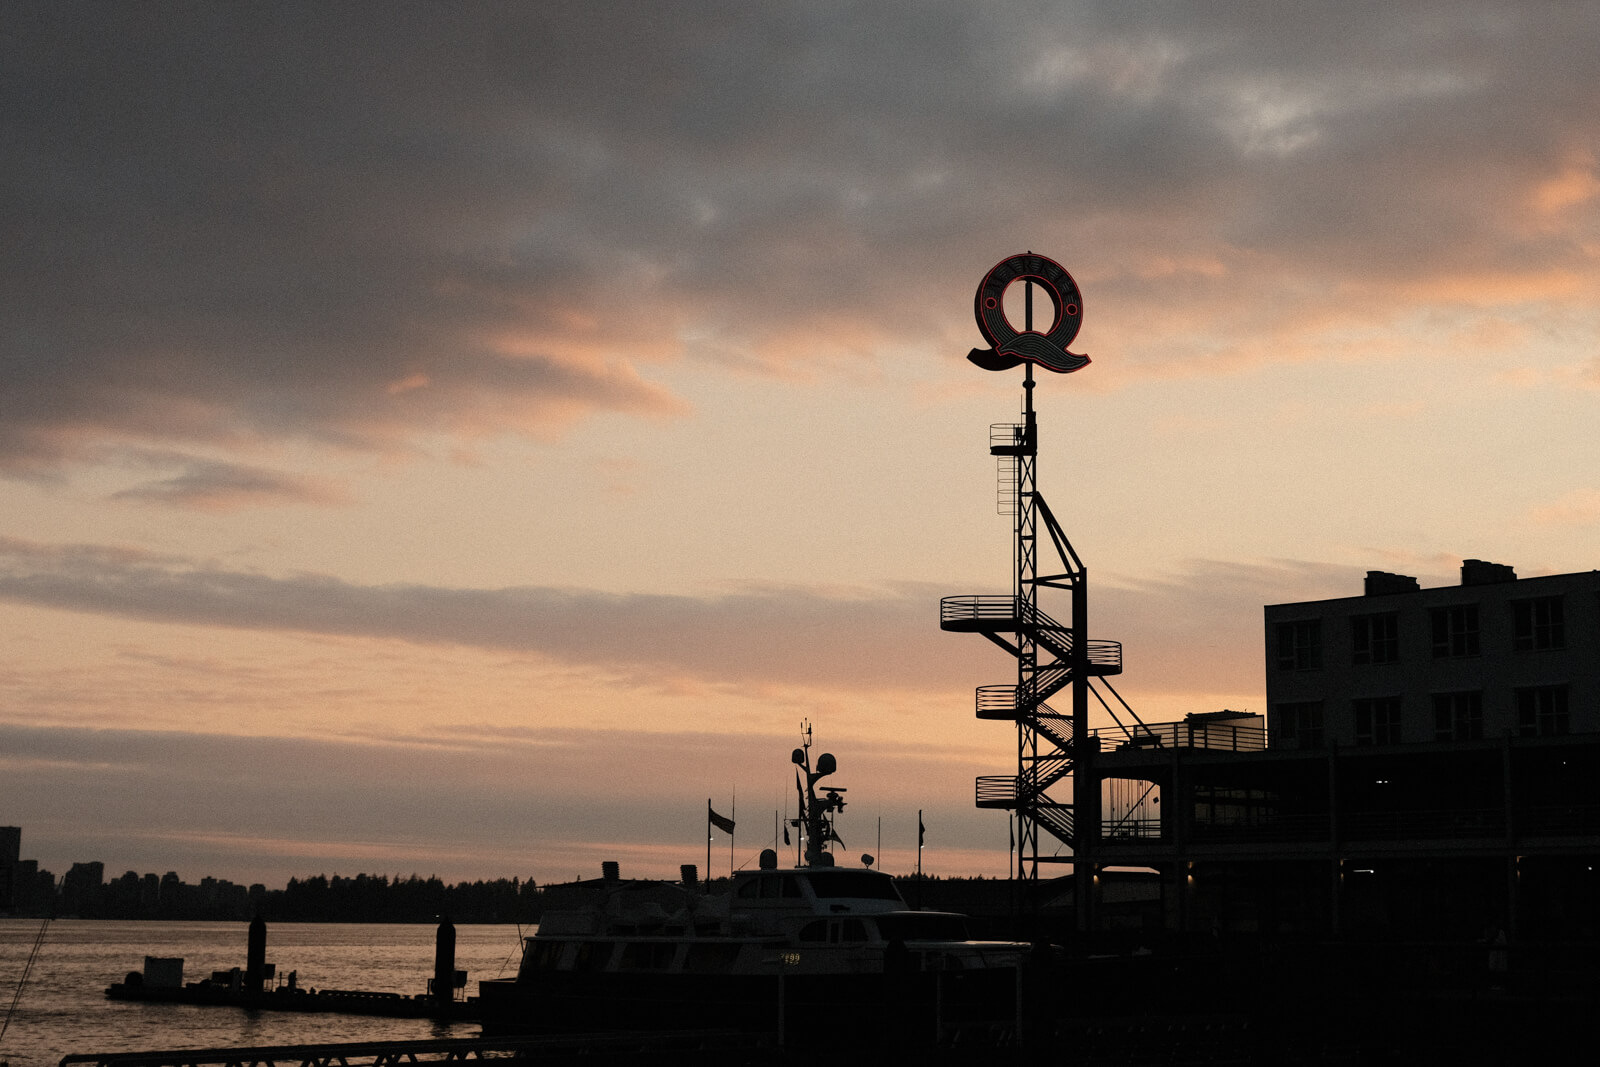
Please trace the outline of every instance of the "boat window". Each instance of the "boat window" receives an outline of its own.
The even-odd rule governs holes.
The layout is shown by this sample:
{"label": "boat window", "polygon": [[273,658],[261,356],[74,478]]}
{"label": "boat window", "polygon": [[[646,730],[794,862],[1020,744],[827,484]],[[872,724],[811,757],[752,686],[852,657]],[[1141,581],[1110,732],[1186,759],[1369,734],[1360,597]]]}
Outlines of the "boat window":
{"label": "boat window", "polygon": [[854,918],[843,919],[840,941],[845,942],[864,942],[869,940],[866,927],[862,920]]}
{"label": "boat window", "polygon": [[604,969],[610,961],[614,945],[609,942],[582,942],[578,947],[573,967],[577,971],[599,971]]}
{"label": "boat window", "polygon": [[703,942],[690,944],[685,961],[685,971],[689,973],[726,973],[731,971],[740,951],[740,944],[736,942]]}
{"label": "boat window", "polygon": [[530,939],[523,967],[525,971],[537,970],[541,971],[556,970],[562,953],[566,946],[566,942],[535,939]]}
{"label": "boat window", "polygon": [[800,883],[800,879],[792,875],[785,875],[781,877],[782,889],[782,897],[787,899],[796,898],[803,898],[804,894]]}
{"label": "boat window", "polygon": [[741,882],[737,889],[737,896],[741,899],[753,899],[758,897],[761,891],[760,878],[749,878]]}
{"label": "boat window", "polygon": [[775,899],[779,898],[781,890],[780,879],[772,877],[764,877],[760,879],[761,885],[761,897],[764,899]]}
{"label": "boat window", "polygon": [[833,870],[825,873],[814,871],[809,875],[814,892],[819,899],[853,898],[878,899],[900,902],[901,898],[891,878],[887,875],[866,871]]}
{"label": "boat window", "polygon": [[958,915],[927,913],[907,913],[905,914],[879,916],[875,918],[881,938],[886,941],[929,940],[959,941],[968,939],[963,918]]}
{"label": "boat window", "polygon": [[826,920],[815,920],[802,927],[798,936],[799,940],[805,942],[826,942],[828,934],[828,924]]}
{"label": "boat window", "polygon": [[619,963],[619,968],[630,970],[666,970],[671,965],[677,946],[675,942],[631,942],[624,945]]}

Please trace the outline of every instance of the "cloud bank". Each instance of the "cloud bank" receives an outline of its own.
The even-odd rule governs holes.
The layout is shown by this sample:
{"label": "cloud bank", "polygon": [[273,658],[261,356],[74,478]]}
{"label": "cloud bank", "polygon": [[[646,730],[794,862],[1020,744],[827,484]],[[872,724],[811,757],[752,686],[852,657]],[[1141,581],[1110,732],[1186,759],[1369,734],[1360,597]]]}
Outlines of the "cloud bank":
{"label": "cloud bank", "polygon": [[[110,446],[243,449],[286,438],[392,453],[429,436],[548,435],[596,412],[662,416],[686,409],[652,368],[683,357],[748,370],[830,362],[970,335],[961,312],[975,274],[1025,240],[1060,247],[1087,266],[1090,336],[1124,354],[1124,374],[1167,374],[1329,353],[1373,335],[1415,299],[1494,315],[1525,305],[1591,307],[1600,237],[1600,87],[1590,55],[1600,16],[1592,3],[1356,5],[1318,11],[1240,3],[1146,9],[1117,4],[813,4],[771,11],[718,2],[586,5],[269,4],[201,9],[64,3],[11,5],[0,52],[7,101],[0,178],[6,237],[0,254],[0,471],[37,477]],[[150,495],[182,503],[195,499],[178,485]]]}
{"label": "cloud bank", "polygon": [[[179,625],[326,634],[531,653],[616,678],[684,678],[748,686],[809,686],[860,692],[940,692],[1004,680],[1010,661],[978,639],[938,631],[938,599],[950,591],[916,583],[841,592],[811,587],[745,585],[720,595],[609,594],[591,590],[536,587],[481,589],[412,585],[362,585],[326,575],[273,576],[228,570],[188,559],[108,546],[54,546],[0,538],[0,601]],[[1249,565],[1193,561],[1184,573],[1134,582],[1116,579],[1098,587],[1096,632],[1125,642],[1133,687],[1156,691],[1255,692],[1260,685],[1261,605],[1360,589],[1360,571],[1353,568],[1290,562]]]}

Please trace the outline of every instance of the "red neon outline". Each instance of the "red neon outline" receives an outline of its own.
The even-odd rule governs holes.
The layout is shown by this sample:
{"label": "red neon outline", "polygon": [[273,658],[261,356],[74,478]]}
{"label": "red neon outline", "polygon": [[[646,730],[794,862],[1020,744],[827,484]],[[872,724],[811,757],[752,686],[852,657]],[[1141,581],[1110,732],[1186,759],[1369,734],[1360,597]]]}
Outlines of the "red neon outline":
{"label": "red neon outline", "polygon": [[[1070,273],[1057,262],[1047,257],[1029,252],[1011,256],[995,265],[985,276],[975,295],[975,315],[980,331],[997,354],[1040,365],[1057,372],[1061,370],[1050,362],[1012,350],[1016,338],[1031,335],[1044,338],[1050,345],[1069,356],[1089,362],[1088,357],[1068,352],[1067,347],[1080,331],[1083,312],[1082,295]],[[1020,279],[1032,279],[1045,287],[1055,313],[1049,330],[1018,330],[1005,313],[1003,298],[1010,285]],[[1054,279],[1039,272],[1052,269],[1078,296],[1078,300],[1069,303]],[[1010,336],[1003,344],[993,327],[998,327]],[[998,322],[991,317],[997,309],[999,313]],[[998,295],[984,295],[996,288]]]}

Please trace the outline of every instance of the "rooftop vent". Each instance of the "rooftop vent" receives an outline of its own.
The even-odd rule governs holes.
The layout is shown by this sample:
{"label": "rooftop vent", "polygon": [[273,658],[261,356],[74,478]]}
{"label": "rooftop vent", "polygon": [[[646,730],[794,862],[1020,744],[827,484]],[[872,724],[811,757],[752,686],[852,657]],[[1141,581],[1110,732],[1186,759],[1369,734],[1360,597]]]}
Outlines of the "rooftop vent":
{"label": "rooftop vent", "polygon": [[1367,571],[1364,585],[1364,595],[1371,596],[1395,594],[1419,591],[1419,583],[1415,577],[1380,571]]}
{"label": "rooftop vent", "polygon": [[1461,570],[1461,586],[1471,586],[1504,583],[1518,580],[1513,566],[1472,559],[1462,561]]}

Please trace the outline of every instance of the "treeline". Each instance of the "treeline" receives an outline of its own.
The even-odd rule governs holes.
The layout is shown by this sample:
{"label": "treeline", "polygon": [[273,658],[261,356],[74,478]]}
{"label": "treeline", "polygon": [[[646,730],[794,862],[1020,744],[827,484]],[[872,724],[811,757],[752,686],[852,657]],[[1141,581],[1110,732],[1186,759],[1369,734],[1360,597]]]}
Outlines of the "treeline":
{"label": "treeline", "polygon": [[130,873],[102,883],[81,877],[65,879],[60,889],[45,881],[31,897],[14,899],[10,914],[122,920],[249,920],[258,915],[273,922],[437,922],[443,915],[458,923],[533,923],[538,921],[542,898],[536,882],[517,878],[447,884],[438,877],[369,875],[291,878],[283,889],[268,889],[259,883],[247,887],[208,877],[197,885],[182,883],[174,873],[162,879]]}
{"label": "treeline", "polygon": [[[259,883],[246,887],[208,876],[197,885],[182,882],[174,872],[160,878],[130,871],[118,878],[101,882],[96,864],[80,864],[57,886],[48,871],[20,885],[11,901],[0,901],[0,915],[126,920],[204,920],[247,921],[258,915],[271,922],[436,922],[445,915],[456,923],[538,923],[543,905],[543,891],[534,881],[515,878],[447,884],[438,877],[371,875],[291,878],[283,889],[269,889]],[[991,912],[1009,899],[1006,880],[929,877],[898,878],[901,890],[913,907],[938,907],[975,914]],[[727,878],[716,878],[705,887],[712,893],[727,891]]]}
{"label": "treeline", "polygon": [[284,889],[265,892],[259,912],[268,920],[319,922],[431,922],[447,915],[455,923],[536,923],[540,917],[541,895],[534,880],[505,879],[447,884],[435,876],[424,879],[415,874],[408,877],[359,874],[352,878],[317,876],[302,880],[291,878]]}

